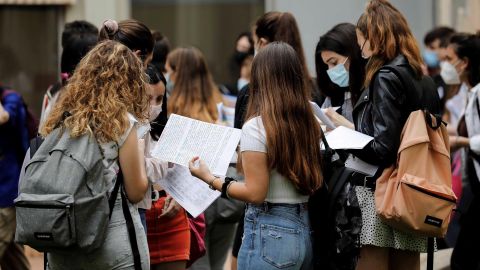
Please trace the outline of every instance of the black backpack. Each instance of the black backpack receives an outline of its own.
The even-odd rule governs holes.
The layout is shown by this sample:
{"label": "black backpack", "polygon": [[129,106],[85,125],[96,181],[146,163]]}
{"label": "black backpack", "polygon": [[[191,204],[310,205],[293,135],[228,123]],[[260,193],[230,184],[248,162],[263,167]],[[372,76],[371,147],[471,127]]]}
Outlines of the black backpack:
{"label": "black backpack", "polygon": [[313,234],[314,264],[314,269],[331,270],[351,270],[355,269],[360,249],[360,234],[362,226],[362,220],[361,211],[356,194],[355,187],[349,181],[355,173],[353,170],[345,167],[345,161],[347,156],[347,152],[337,151],[330,148],[322,132],[322,139],[325,147],[322,166],[324,178],[324,183],[323,187],[313,194],[309,200],[309,213]]}

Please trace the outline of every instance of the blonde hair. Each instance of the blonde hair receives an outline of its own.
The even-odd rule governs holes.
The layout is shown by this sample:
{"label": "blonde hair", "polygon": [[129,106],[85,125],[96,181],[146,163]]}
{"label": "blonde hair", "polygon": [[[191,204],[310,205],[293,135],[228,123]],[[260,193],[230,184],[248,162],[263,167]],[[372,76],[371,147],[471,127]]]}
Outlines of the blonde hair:
{"label": "blonde hair", "polygon": [[177,48],[168,55],[167,62],[172,69],[176,74],[175,84],[172,95],[168,101],[168,112],[177,114],[203,121],[212,123],[218,120],[217,102],[221,102],[220,92],[214,83],[211,75],[208,69],[204,58],[202,54],[198,49],[192,47],[190,48]]}
{"label": "blonde hair", "polygon": [[99,142],[117,141],[125,133],[129,126],[128,113],[130,113],[140,121],[148,120],[148,101],[146,91],[146,84],[147,80],[141,60],[127,47],[115,41],[103,41],[96,46],[82,59],[68,83],[64,92],[54,107],[41,131],[41,136],[46,136],[55,129],[62,119],[65,112],[71,113],[63,122],[63,126],[69,130],[72,137],[77,137],[87,133],[96,137]]}

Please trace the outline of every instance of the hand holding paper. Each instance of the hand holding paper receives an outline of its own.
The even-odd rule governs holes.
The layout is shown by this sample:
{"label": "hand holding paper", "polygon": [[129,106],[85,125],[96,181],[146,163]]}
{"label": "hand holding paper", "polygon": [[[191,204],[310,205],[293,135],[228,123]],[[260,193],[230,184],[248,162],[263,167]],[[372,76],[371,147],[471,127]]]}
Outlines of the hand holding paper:
{"label": "hand holding paper", "polygon": [[220,196],[220,192],[216,191],[210,189],[207,184],[192,176],[190,173],[188,168],[181,166],[176,166],[168,170],[167,176],[160,180],[160,184],[166,191],[169,194],[187,211],[194,217],[196,217],[205,211],[207,207],[211,204]]}
{"label": "hand holding paper", "polygon": [[200,179],[205,182],[207,180],[205,179],[209,179],[213,178],[213,176],[210,171],[208,167],[204,161],[199,159],[199,157],[194,157],[189,163],[189,169],[191,174],[195,177]]}
{"label": "hand holding paper", "polygon": [[215,175],[225,175],[241,136],[241,130],[204,122],[173,114],[172,113],[159,140],[151,154],[153,156],[162,160],[172,162],[187,167],[189,162],[192,157],[199,156],[207,165]]}
{"label": "hand holding paper", "polygon": [[355,129],[354,124],[347,119],[345,117],[338,113],[336,111],[334,108],[329,108],[325,110],[325,115],[332,121],[335,126],[340,127],[338,126],[343,126],[351,129]]}
{"label": "hand holding paper", "polygon": [[310,102],[314,113],[317,118],[330,130],[332,130],[336,128],[336,126],[335,125],[325,113],[325,111],[320,108],[316,103],[312,102]]}

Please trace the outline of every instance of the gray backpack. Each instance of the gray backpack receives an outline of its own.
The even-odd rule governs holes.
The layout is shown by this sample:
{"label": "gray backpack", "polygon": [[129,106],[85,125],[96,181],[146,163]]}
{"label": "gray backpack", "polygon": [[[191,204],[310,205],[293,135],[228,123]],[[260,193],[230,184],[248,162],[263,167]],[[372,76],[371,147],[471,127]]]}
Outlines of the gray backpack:
{"label": "gray backpack", "polygon": [[95,138],[85,135],[72,139],[67,129],[57,128],[47,136],[25,168],[25,175],[19,186],[19,195],[15,200],[17,226],[15,237],[17,243],[28,245],[41,252],[56,252],[76,250],[89,252],[101,246],[104,241],[111,211],[114,204],[120,183],[117,181],[112,195],[113,199],[109,200],[108,192],[111,187],[105,180],[104,175],[103,154]]}

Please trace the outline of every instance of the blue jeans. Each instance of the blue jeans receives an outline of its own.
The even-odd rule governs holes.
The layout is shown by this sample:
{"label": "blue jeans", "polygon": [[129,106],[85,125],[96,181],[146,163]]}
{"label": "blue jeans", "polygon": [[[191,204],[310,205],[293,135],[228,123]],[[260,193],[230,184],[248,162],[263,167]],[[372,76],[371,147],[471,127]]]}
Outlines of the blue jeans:
{"label": "blue jeans", "polygon": [[266,203],[259,205],[249,204],[246,209],[243,240],[238,257],[238,270],[252,270],[285,269],[289,270],[300,269],[313,269],[313,257],[311,232],[307,209],[305,204],[277,204]]}

